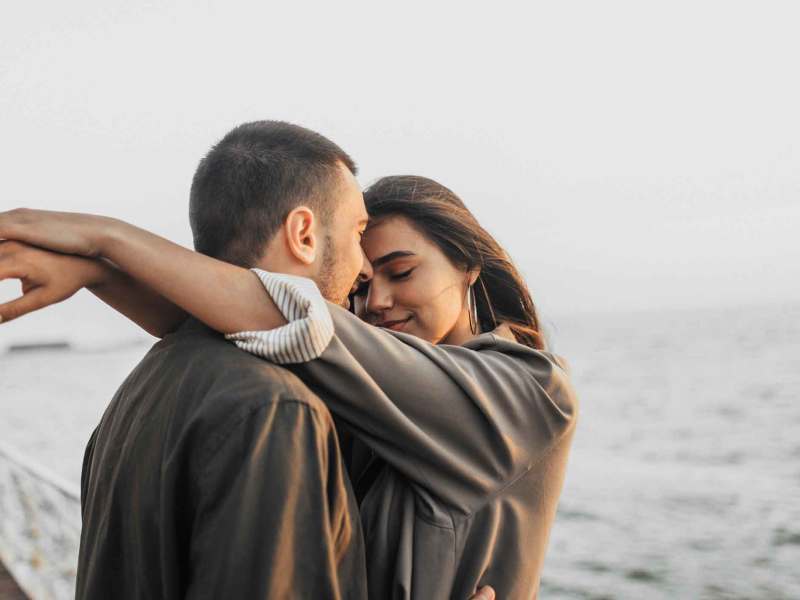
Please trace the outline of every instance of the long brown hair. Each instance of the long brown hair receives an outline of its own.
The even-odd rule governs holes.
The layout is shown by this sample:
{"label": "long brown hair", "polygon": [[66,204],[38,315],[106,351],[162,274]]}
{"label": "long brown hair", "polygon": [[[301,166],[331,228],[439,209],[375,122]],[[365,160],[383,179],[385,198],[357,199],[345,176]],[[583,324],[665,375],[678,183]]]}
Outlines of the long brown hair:
{"label": "long brown hair", "polygon": [[456,194],[441,184],[425,177],[404,175],[383,177],[371,185],[364,193],[364,199],[370,218],[375,219],[390,216],[401,216],[406,218],[441,249],[453,264],[468,271],[480,269],[479,275],[473,286],[479,331],[491,331],[503,322],[509,326],[518,342],[536,349],[545,349],[545,339],[540,330],[538,316],[530,293],[520,273],[508,255],[493,237],[482,227]]}

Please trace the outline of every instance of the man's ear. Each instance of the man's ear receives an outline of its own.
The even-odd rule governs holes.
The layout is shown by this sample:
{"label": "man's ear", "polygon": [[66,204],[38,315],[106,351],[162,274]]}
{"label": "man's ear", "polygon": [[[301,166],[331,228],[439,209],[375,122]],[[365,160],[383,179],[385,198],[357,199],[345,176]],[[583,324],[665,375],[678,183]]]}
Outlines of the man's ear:
{"label": "man's ear", "polygon": [[284,228],[287,245],[292,255],[299,261],[306,265],[312,265],[316,259],[317,245],[317,220],[314,213],[309,207],[299,206],[292,210],[286,218]]}

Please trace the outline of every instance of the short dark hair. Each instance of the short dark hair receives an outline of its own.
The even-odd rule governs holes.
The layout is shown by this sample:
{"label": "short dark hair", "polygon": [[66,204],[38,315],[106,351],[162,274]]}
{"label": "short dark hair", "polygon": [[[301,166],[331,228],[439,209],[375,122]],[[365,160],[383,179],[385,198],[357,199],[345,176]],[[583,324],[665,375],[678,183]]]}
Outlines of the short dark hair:
{"label": "short dark hair", "polygon": [[303,203],[316,211],[324,224],[335,210],[331,191],[341,183],[340,162],[356,175],[357,169],[352,159],[338,146],[320,134],[296,125],[280,121],[257,121],[240,125],[228,133],[201,161],[193,178],[190,197],[190,221],[196,251],[244,267],[253,267],[262,255],[266,245],[280,228],[289,212]]}

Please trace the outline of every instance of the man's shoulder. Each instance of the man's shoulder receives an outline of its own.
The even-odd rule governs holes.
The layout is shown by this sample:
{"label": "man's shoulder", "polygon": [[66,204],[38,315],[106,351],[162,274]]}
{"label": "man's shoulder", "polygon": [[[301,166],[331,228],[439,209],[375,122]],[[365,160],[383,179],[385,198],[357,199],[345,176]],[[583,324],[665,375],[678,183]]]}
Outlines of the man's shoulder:
{"label": "man's shoulder", "polygon": [[274,403],[287,403],[291,405],[303,405],[329,419],[329,412],[325,404],[296,374],[284,367],[246,353],[220,335],[208,330],[181,331],[166,337],[152,347],[123,386],[141,395],[163,388],[169,400],[179,406],[184,418],[202,418],[211,422],[224,420],[236,413],[243,414]]}

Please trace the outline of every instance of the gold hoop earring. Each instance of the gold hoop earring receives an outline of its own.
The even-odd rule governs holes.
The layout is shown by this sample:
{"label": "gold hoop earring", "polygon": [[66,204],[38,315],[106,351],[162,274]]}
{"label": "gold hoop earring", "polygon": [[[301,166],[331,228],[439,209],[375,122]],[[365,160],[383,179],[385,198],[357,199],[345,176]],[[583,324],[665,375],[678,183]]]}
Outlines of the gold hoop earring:
{"label": "gold hoop earring", "polygon": [[467,296],[466,300],[468,311],[471,333],[476,334],[479,332],[478,321],[477,307],[474,289],[473,285],[470,285],[467,289]]}

